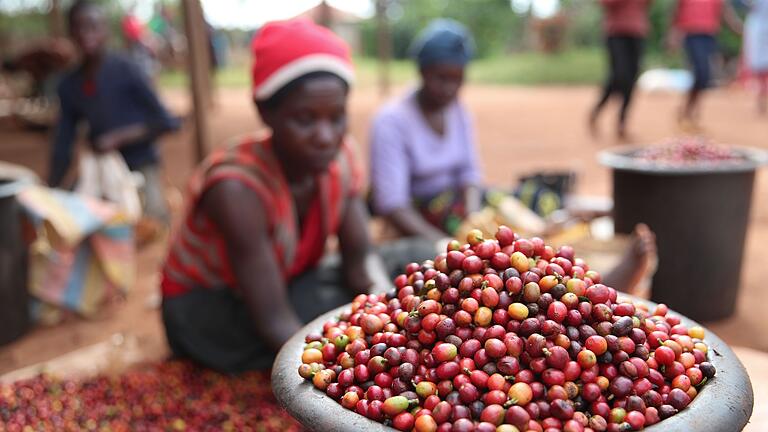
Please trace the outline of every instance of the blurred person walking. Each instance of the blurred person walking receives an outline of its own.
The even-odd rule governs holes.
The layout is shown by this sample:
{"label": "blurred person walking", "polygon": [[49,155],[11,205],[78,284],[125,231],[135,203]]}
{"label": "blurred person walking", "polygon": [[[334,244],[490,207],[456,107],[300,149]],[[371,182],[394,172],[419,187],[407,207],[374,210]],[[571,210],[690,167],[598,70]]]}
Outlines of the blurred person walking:
{"label": "blurred person walking", "polygon": [[744,29],[744,47],[745,65],[749,72],[754,77],[757,82],[758,88],[758,112],[763,115],[768,114],[768,0],[753,0],[751,6],[750,11],[746,19]]}
{"label": "blurred person walking", "polygon": [[50,170],[48,182],[53,187],[60,186],[70,166],[79,123],[84,122],[88,125],[88,138],[91,150],[96,153],[104,153],[116,150],[121,154],[130,170],[141,172],[144,178],[144,213],[156,221],[167,225],[169,221],[160,172],[160,158],[156,143],[158,136],[179,128],[179,121],[170,115],[159,100],[141,69],[127,58],[107,51],[107,41],[109,34],[105,13],[98,3],[85,0],[79,0],[69,9],[68,20],[70,34],[81,55],[80,63],[64,76],[58,87],[60,113],[54,137]]}
{"label": "blurred person walking", "polygon": [[721,21],[725,21],[726,25],[734,32],[740,34],[742,30],[742,23],[729,1],[723,0],[678,0],[671,31],[668,36],[668,43],[673,50],[683,44],[694,81],[692,86],[688,93],[685,103],[679,114],[678,120],[681,128],[688,132],[697,132],[700,128],[697,119],[700,108],[700,101],[702,93],[712,85],[712,67],[711,63],[718,50],[716,36],[721,28]]}
{"label": "blurred person walking", "polygon": [[652,0],[600,0],[603,11],[603,24],[609,61],[609,73],[600,98],[591,112],[589,119],[589,127],[594,137],[598,135],[598,119],[601,112],[611,97],[615,95],[621,97],[622,101],[618,119],[617,132],[618,139],[627,140],[627,131],[626,122],[636,82],[638,78],[647,35],[649,31],[649,10]]}

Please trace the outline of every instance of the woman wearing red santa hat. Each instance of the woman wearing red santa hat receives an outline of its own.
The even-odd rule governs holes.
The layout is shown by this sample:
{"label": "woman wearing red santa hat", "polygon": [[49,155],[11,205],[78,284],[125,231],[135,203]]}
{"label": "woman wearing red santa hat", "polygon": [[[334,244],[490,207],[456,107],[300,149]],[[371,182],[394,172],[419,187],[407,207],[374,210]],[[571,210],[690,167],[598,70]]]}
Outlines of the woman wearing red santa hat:
{"label": "woman wearing red santa hat", "polygon": [[[363,177],[347,136],[347,96],[354,76],[348,47],[330,31],[303,19],[265,24],[253,41],[252,95],[261,118],[271,131],[268,136],[243,138],[236,145],[214,151],[197,170],[190,182],[186,214],[174,237],[162,274],[163,318],[169,343],[175,355],[192,359],[215,369],[231,372],[270,367],[275,351],[307,321],[334,307],[347,303],[356,293],[381,292],[391,287],[383,260],[373,251],[368,236],[368,215],[362,197]],[[422,248],[401,244],[390,249],[386,255],[398,255],[399,263],[387,262],[393,267],[432,253],[430,244]],[[341,254],[324,257],[326,238],[337,235]]]}

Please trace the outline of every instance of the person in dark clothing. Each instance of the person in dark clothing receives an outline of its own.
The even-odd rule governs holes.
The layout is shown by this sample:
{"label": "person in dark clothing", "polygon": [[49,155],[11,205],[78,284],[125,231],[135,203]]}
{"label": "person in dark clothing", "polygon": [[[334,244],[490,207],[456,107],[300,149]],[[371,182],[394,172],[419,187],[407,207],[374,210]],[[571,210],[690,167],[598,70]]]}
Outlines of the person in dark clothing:
{"label": "person in dark clothing", "polygon": [[50,186],[59,187],[70,166],[78,124],[84,121],[88,126],[88,139],[91,149],[97,153],[118,150],[122,155],[130,170],[141,172],[145,178],[145,214],[166,223],[169,217],[162,191],[161,178],[159,174],[160,156],[154,140],[162,134],[179,128],[179,120],[168,113],[152,89],[146,77],[134,63],[119,55],[108,52],[106,44],[109,35],[104,11],[96,4],[88,1],[78,1],[70,9],[68,19],[70,34],[81,55],[81,63],[64,76],[58,87],[60,114],[54,139],[50,171],[48,181]]}
{"label": "person in dark clothing", "polygon": [[609,56],[609,74],[603,89],[601,97],[591,113],[589,121],[590,129],[593,135],[597,135],[597,121],[601,111],[612,96],[616,95],[622,97],[622,103],[619,114],[617,133],[618,137],[623,140],[627,138],[626,121],[636,82],[639,74],[645,41],[649,28],[648,12],[652,0],[600,0],[604,13],[604,27],[606,38],[606,44]]}

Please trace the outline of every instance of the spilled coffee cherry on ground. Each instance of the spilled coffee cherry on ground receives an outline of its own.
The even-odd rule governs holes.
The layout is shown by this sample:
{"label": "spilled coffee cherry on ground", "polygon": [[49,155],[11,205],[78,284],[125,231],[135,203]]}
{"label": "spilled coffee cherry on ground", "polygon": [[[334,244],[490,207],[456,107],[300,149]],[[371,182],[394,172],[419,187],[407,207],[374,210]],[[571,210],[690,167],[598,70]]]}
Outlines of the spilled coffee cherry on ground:
{"label": "spilled coffee cherry on ground", "polygon": [[0,432],[48,431],[53,432],[108,431],[119,432],[160,431],[232,431],[299,432],[304,429],[280,407],[272,392],[269,371],[250,372],[235,376],[218,373],[183,361],[168,361],[153,365],[145,365],[118,375],[102,375],[82,380],[61,379],[48,375],[42,375],[8,384],[0,383]]}
{"label": "spilled coffee cherry on ground", "polygon": [[395,280],[396,292],[390,296],[360,295],[336,321],[324,323],[321,334],[308,334],[298,373],[347,409],[402,431],[432,432],[437,431],[547,431],[590,432],[639,430],[659,422],[686,408],[716,371],[708,361],[703,328],[687,328],[661,304],[651,311],[643,305],[618,300],[616,290],[600,283],[602,278],[567,246],[555,250],[538,238],[521,239],[507,227],[500,227],[495,239],[484,239],[479,231],[471,232],[464,246],[455,240],[433,261],[409,264]]}

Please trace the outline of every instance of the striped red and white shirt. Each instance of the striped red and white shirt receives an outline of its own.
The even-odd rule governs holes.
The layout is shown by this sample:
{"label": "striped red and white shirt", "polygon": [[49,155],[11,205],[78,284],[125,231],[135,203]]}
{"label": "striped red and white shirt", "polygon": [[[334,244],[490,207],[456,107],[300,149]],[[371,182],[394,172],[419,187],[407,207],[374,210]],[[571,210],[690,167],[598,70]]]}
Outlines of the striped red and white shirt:
{"label": "striped red and white shirt", "polygon": [[362,172],[346,139],[338,155],[317,179],[317,191],[300,228],[289,186],[281,167],[272,150],[270,138],[257,139],[248,136],[237,144],[214,151],[194,173],[190,182],[184,219],[174,235],[162,273],[161,289],[165,297],[177,296],[195,287],[208,288],[230,287],[237,290],[237,283],[229,259],[226,245],[218,229],[201,209],[199,202],[204,193],[216,184],[225,180],[237,180],[255,192],[267,214],[268,230],[276,259],[285,282],[316,265],[324,253],[327,238],[337,233],[348,201],[362,192]]}

